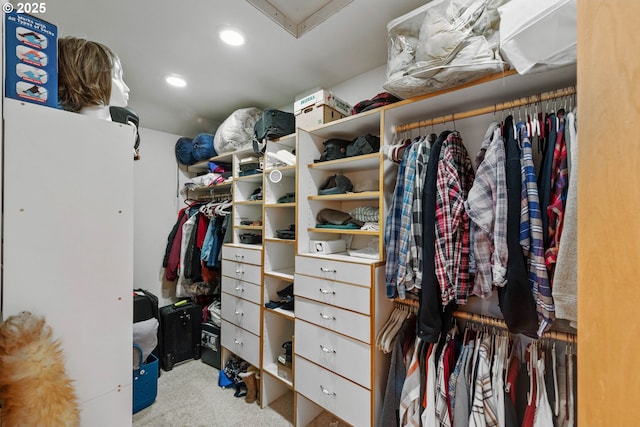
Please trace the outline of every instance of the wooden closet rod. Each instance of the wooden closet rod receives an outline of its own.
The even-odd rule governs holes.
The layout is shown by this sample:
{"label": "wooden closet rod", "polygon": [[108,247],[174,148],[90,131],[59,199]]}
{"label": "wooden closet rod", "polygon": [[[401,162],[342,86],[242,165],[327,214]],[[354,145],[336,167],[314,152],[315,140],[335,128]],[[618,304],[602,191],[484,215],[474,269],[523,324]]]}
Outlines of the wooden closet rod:
{"label": "wooden closet rod", "polygon": [[[453,314],[454,317],[471,321],[507,330],[508,329],[504,320],[484,315],[457,310]],[[573,343],[577,343],[577,336],[571,333],[556,331],[549,331],[543,334],[542,339],[550,339],[563,341]]]}
{"label": "wooden closet rod", "polygon": [[[486,325],[508,330],[508,329],[504,320],[489,316],[468,312],[459,310],[455,310],[453,314],[454,317]],[[572,343],[577,343],[577,336],[571,333],[556,331],[549,331],[544,333],[542,338],[557,340]],[[419,301],[416,299],[405,298],[407,299],[394,298],[394,303],[401,305],[405,305],[417,309],[419,306]]]}
{"label": "wooden closet rod", "polygon": [[551,100],[569,96],[576,94],[576,87],[570,87],[527,97],[488,106],[464,112],[447,115],[426,120],[395,126],[393,130],[397,133],[414,129],[455,121],[486,114],[494,113],[498,111],[516,108],[523,106]]}

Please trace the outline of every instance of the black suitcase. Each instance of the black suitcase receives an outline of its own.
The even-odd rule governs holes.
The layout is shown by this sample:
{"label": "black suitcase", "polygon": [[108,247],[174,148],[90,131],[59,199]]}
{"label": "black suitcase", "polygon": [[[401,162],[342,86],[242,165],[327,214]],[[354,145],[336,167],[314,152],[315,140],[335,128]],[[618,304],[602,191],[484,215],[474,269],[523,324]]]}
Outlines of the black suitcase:
{"label": "black suitcase", "polygon": [[255,123],[254,128],[255,138],[253,142],[253,148],[255,153],[260,155],[264,154],[266,147],[266,140],[273,140],[291,134],[295,132],[295,114],[273,109],[264,109],[261,118]]}
{"label": "black suitcase", "polygon": [[208,322],[203,322],[201,325],[201,361],[220,370],[221,368],[221,358],[220,327]]}
{"label": "black suitcase", "polygon": [[202,307],[195,303],[187,300],[183,300],[171,305],[165,306],[160,308],[160,322],[162,330],[162,336],[160,352],[160,359],[163,370],[168,371],[172,369],[175,364],[191,359],[199,359],[200,355]]}

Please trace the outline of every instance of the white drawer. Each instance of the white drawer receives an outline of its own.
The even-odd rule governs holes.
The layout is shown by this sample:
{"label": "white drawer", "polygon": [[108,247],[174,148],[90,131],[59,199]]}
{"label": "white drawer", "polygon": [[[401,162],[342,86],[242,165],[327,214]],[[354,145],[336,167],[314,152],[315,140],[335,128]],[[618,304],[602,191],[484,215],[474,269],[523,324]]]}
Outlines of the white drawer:
{"label": "white drawer", "polygon": [[297,391],[320,406],[339,417],[348,423],[358,427],[371,425],[371,400],[370,391],[360,386],[314,364],[301,357],[296,357],[295,362],[295,387]]}
{"label": "white drawer", "polygon": [[256,335],[260,335],[260,306],[245,300],[233,296],[226,293],[222,293],[221,310],[221,315],[222,319],[226,320],[238,326],[251,332]]}
{"label": "white drawer", "polygon": [[221,340],[222,346],[239,356],[251,364],[257,367],[259,366],[259,355],[260,341],[259,337],[222,319],[221,326]]}
{"label": "white drawer", "polygon": [[354,284],[362,286],[371,287],[372,266],[364,264],[353,263],[315,257],[296,256],[295,271],[305,275],[340,281]]}
{"label": "white drawer", "polygon": [[295,317],[343,334],[370,344],[370,317],[328,305],[323,304],[300,297],[295,297]]}
{"label": "white drawer", "polygon": [[222,260],[222,275],[260,285],[261,283],[261,266],[257,265],[243,263],[227,260]]}
{"label": "white drawer", "polygon": [[370,314],[370,288],[368,288],[320,278],[295,274],[295,281],[294,292],[296,296],[302,296],[317,301],[341,307],[368,315]]}
{"label": "white drawer", "polygon": [[241,248],[227,245],[223,245],[222,250],[222,259],[230,260],[240,262],[258,265],[262,265],[262,251],[245,248]]}
{"label": "white drawer", "polygon": [[360,342],[300,320],[296,318],[295,325],[295,353],[300,355],[369,389],[371,388],[371,354],[370,345]]}
{"label": "white drawer", "polygon": [[255,284],[226,276],[222,276],[221,280],[222,282],[222,291],[234,296],[250,301],[259,305],[261,304],[261,287]]}

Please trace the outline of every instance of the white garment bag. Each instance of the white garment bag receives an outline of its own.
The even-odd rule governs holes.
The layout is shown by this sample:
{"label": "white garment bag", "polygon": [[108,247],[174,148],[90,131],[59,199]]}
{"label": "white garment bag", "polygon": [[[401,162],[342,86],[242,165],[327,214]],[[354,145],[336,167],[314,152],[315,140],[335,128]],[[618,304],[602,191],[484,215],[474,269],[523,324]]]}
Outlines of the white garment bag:
{"label": "white garment bag", "polygon": [[545,71],[576,63],[577,55],[576,50],[577,28],[576,10],[577,6],[577,0],[512,0],[498,8],[500,16],[500,50],[503,56],[520,74],[524,74]]}

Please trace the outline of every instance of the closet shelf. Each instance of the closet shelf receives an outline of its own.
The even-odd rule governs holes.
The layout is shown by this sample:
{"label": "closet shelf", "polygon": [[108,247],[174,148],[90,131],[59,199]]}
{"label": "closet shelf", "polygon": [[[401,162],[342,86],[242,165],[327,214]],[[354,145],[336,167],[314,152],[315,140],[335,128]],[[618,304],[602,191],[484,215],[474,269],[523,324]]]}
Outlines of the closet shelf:
{"label": "closet shelf", "polygon": [[248,200],[246,201],[235,201],[234,204],[239,205],[253,205],[262,206],[262,200],[256,200],[254,201]]}
{"label": "closet shelf", "polygon": [[277,372],[277,363],[274,362],[267,365],[263,368],[264,372],[276,378],[286,385],[291,388],[293,387],[293,382],[279,376]]}
{"label": "closet shelf", "polygon": [[310,169],[341,172],[365,170],[368,170],[379,167],[380,163],[380,153],[373,153],[359,156],[349,157],[341,159],[315,163],[310,163],[306,166]]}
{"label": "closet shelf", "polygon": [[264,170],[264,174],[267,175],[273,171],[277,171],[281,172],[283,176],[288,177],[295,177],[296,171],[296,165],[288,165],[290,166],[276,167],[272,167]]}
{"label": "closet shelf", "polygon": [[283,239],[274,237],[270,237],[265,239],[266,242],[279,243],[286,244],[290,244],[294,245],[296,243],[295,239]]}
{"label": "closet shelf", "polygon": [[202,172],[204,171],[208,171],[208,162],[221,163],[232,163],[232,157],[233,153],[227,153],[222,155],[216,156],[203,161],[201,161],[187,167],[187,172],[194,173]]}
{"label": "closet shelf", "polygon": [[291,203],[275,203],[265,204],[264,207],[267,208],[286,208],[295,207],[297,203],[293,202]]}
{"label": "closet shelf", "polygon": [[262,226],[256,226],[242,225],[238,225],[234,227],[237,229],[249,230],[262,231]]}
{"label": "closet shelf", "polygon": [[235,182],[243,182],[260,183],[261,185],[263,178],[263,174],[262,172],[254,174],[245,176],[237,176],[233,178]]}
{"label": "closet shelf", "polygon": [[264,274],[272,277],[276,277],[287,281],[293,281],[294,275],[294,268],[292,267],[290,268],[286,268],[278,270],[264,271]]}
{"label": "closet shelf", "polygon": [[311,233],[339,234],[356,235],[375,236],[379,236],[380,232],[373,230],[348,229],[343,229],[321,228],[308,228],[307,231]]}
{"label": "closet shelf", "polygon": [[364,191],[366,192],[354,193],[348,193],[331,195],[327,195],[307,196],[308,200],[313,201],[327,201],[336,200],[340,201],[361,200],[378,200],[380,196],[380,191]]}
{"label": "closet shelf", "polygon": [[265,306],[265,311],[291,320],[295,319],[295,315],[293,311],[285,310],[281,308],[273,308],[275,309],[267,308]]}

